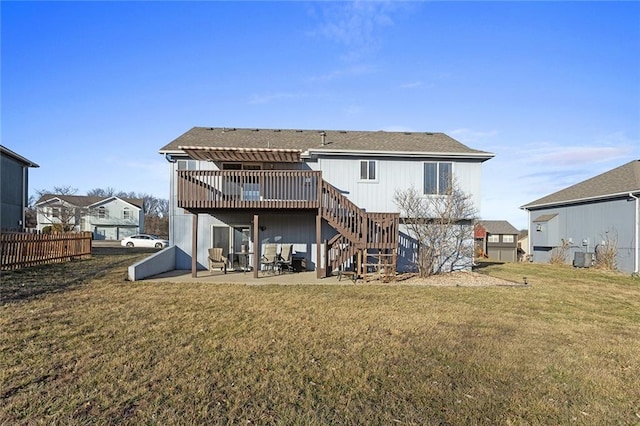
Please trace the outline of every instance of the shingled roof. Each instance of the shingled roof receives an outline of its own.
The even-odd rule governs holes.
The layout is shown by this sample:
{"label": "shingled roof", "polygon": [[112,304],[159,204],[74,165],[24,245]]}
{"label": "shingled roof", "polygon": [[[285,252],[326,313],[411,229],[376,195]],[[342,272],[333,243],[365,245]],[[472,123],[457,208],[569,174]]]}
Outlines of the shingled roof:
{"label": "shingled roof", "polygon": [[298,150],[302,153],[317,152],[346,152],[355,151],[375,153],[435,154],[477,158],[484,161],[493,157],[493,153],[472,149],[443,133],[413,132],[357,131],[272,129],[260,129],[216,128],[194,127],[159,150],[163,154],[179,153],[193,147],[208,148],[224,148],[272,150]]}
{"label": "shingled roof", "polygon": [[505,220],[482,220],[478,222],[489,234],[497,235],[500,234],[512,234],[516,235],[520,233],[515,227]]}
{"label": "shingled roof", "polygon": [[[105,200],[112,198],[112,197],[81,196],[75,195],[43,194],[37,202],[36,204],[40,204],[49,200],[57,198],[74,206],[81,207],[87,207]],[[136,198],[116,197],[130,204],[143,209],[144,202],[143,199]]]}
{"label": "shingled roof", "polygon": [[0,144],[0,153],[17,161],[27,167],[35,168],[39,168],[39,165],[18,154],[4,146]]}
{"label": "shingled roof", "polygon": [[537,207],[543,207],[580,202],[597,199],[613,198],[625,195],[631,193],[640,193],[640,160],[633,160],[633,161],[584,181],[529,203],[520,207],[523,209],[533,209]]}

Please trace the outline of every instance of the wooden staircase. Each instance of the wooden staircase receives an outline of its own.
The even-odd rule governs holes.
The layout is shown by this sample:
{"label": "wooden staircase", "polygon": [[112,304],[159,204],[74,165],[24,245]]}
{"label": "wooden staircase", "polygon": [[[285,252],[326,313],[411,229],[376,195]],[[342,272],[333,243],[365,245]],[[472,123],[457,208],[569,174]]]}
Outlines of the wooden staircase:
{"label": "wooden staircase", "polygon": [[396,272],[399,217],[399,213],[369,213],[360,208],[341,193],[337,188],[322,180],[320,207],[322,216],[338,233],[326,243],[326,275],[349,273],[355,280],[359,278],[366,279],[367,274],[376,273],[381,275],[384,280],[394,279]]}

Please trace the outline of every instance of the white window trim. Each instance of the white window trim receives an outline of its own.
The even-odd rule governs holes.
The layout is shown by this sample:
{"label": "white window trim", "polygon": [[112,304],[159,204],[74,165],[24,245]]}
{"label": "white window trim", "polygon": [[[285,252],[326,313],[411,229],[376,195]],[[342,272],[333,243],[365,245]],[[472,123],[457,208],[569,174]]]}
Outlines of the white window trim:
{"label": "white window trim", "polygon": [[[361,183],[378,183],[379,171],[379,165],[378,160],[359,160],[358,163],[358,182]],[[362,179],[361,174],[362,161],[363,162],[367,162],[367,166],[370,163],[374,163],[375,171],[375,178],[373,179]],[[368,166],[367,169],[368,171]]]}
{"label": "white window trim", "polygon": [[[451,164],[451,181],[453,184],[455,173],[455,161],[424,161],[422,168],[422,197],[445,197],[447,194],[441,194],[439,189],[440,185],[439,178],[440,180],[439,167],[440,169],[440,164],[444,163]],[[437,193],[424,193],[424,164],[436,164],[436,185]]]}

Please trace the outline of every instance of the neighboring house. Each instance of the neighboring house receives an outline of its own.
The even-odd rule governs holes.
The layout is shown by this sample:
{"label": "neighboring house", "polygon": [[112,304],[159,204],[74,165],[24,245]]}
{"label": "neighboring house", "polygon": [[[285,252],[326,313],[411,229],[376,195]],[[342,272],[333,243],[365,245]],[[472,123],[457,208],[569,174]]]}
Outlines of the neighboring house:
{"label": "neighboring house", "polygon": [[195,127],[159,150],[170,163],[170,242],[176,247],[175,269],[205,269],[208,247],[222,247],[224,255],[233,258],[244,247],[250,253],[248,261],[257,277],[260,257],[265,243],[293,244],[296,257],[303,258],[307,269],[316,270],[320,278],[361,259],[354,267],[367,267],[379,262],[400,271],[414,266],[415,248],[404,232],[398,210],[393,201],[395,191],[415,187],[427,197],[438,197],[454,178],[461,190],[470,195],[475,208],[480,207],[481,167],[483,162],[493,157],[492,153],[472,149],[442,133],[341,131],[214,128]]}
{"label": "neighboring house", "polygon": [[25,222],[25,210],[28,204],[28,169],[40,167],[37,164],[16,153],[1,145],[0,146],[0,229],[5,230],[24,230]]}
{"label": "neighboring house", "polygon": [[640,258],[639,240],[640,236],[640,160],[635,160],[619,167],[534,201],[522,206],[529,213],[529,236],[530,252],[534,262],[548,262],[554,249],[560,249],[564,244],[568,252],[567,262],[570,263],[597,255],[598,251],[608,244],[617,244],[617,259],[618,270],[638,273]]}
{"label": "neighboring house", "polygon": [[476,251],[484,254],[493,260],[512,262],[518,261],[517,248],[519,231],[507,221],[501,220],[482,220],[477,222],[475,231],[476,243]]}
{"label": "neighboring house", "polygon": [[119,240],[132,235],[143,232],[144,226],[144,212],[142,199],[121,198],[116,196],[102,197],[67,195],[44,194],[36,204],[38,226],[38,230],[42,231],[44,227],[49,226],[63,227],[67,230],[92,232],[95,240]]}

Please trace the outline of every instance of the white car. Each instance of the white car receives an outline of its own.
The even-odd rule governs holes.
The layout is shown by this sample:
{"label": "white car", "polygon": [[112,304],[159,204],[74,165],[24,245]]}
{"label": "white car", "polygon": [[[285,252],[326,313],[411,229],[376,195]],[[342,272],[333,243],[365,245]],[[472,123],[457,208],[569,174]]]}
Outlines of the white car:
{"label": "white car", "polygon": [[160,239],[158,236],[146,234],[138,234],[126,238],[121,241],[121,245],[127,247],[136,247],[161,248],[167,247],[169,244],[169,240]]}

